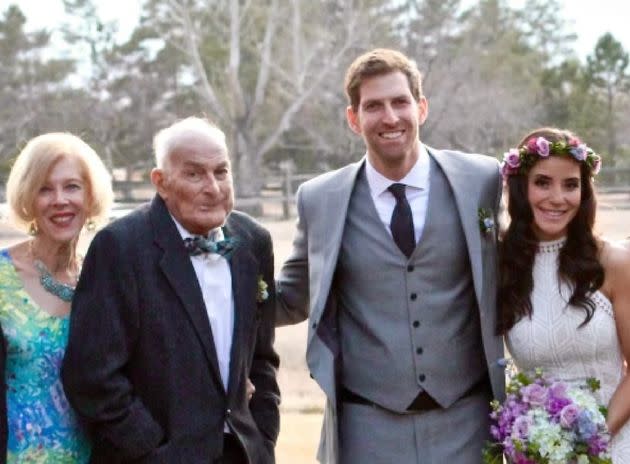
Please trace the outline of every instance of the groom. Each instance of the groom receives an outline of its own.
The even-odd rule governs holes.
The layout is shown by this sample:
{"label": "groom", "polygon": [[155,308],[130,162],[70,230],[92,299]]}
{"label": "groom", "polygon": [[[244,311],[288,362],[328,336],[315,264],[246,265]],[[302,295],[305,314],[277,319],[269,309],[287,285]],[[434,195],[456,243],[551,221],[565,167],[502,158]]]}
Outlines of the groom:
{"label": "groom", "polygon": [[489,436],[489,401],[504,394],[504,371],[498,360],[504,355],[501,339],[495,335],[496,233],[494,222],[500,201],[501,181],[497,160],[489,157],[433,149],[419,142],[419,128],[427,118],[428,104],[421,88],[421,76],[414,62],[396,50],[376,49],[357,58],[346,72],[345,89],[350,103],[346,113],[349,127],[364,140],[368,152],[363,160],[304,183],[298,193],[298,223],[293,249],[278,278],[277,325],[309,320],[307,359],[311,374],[326,394],[327,403],[319,453],[319,461],[330,464],[386,464],[397,463],[472,464],[481,462],[481,448]]}

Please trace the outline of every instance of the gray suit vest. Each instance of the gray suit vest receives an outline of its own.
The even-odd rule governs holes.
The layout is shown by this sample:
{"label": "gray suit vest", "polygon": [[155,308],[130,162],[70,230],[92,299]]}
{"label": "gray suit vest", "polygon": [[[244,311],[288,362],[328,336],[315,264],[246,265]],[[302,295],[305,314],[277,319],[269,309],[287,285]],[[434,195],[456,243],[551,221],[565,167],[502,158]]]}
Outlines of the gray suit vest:
{"label": "gray suit vest", "polygon": [[430,188],[426,222],[420,240],[409,260],[398,248],[380,220],[371,198],[364,170],[359,175],[350,200],[334,284],[339,304],[339,325],[342,357],[341,382],[345,387],[392,411],[404,411],[421,390],[426,390],[442,407],[448,407],[485,376],[487,371],[481,339],[479,318],[465,238],[450,185],[438,164],[431,157],[430,168]]}

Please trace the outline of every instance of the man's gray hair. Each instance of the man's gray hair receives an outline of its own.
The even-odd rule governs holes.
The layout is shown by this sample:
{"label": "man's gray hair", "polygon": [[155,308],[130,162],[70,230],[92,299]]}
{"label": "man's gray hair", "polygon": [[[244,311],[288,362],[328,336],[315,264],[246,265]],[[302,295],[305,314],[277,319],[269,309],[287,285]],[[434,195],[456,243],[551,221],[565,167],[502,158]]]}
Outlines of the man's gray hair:
{"label": "man's gray hair", "polygon": [[190,139],[201,138],[209,140],[225,148],[227,153],[226,137],[224,132],[211,122],[203,118],[193,117],[189,117],[175,123],[168,127],[159,131],[154,137],[153,146],[157,168],[163,169],[165,159],[177,148]]}

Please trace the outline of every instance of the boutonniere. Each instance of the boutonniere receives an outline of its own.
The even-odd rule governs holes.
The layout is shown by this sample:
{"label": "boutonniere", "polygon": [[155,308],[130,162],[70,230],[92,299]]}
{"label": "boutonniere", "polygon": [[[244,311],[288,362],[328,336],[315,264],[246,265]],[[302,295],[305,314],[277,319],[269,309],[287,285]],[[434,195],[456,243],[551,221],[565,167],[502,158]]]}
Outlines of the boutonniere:
{"label": "boutonniere", "polygon": [[492,210],[484,208],[478,208],[478,221],[481,233],[488,234],[493,232],[495,228],[495,222],[493,217]]}
{"label": "boutonniere", "polygon": [[257,286],[257,295],[256,299],[258,303],[261,303],[267,300],[269,296],[268,288],[268,284],[264,280],[262,275],[258,275]]}

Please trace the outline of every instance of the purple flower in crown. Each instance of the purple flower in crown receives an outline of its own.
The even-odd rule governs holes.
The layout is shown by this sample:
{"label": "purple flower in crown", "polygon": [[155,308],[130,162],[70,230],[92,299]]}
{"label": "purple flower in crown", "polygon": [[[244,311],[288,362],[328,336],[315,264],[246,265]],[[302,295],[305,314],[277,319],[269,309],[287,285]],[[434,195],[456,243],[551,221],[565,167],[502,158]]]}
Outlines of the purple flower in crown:
{"label": "purple flower in crown", "polygon": [[504,153],[504,157],[503,161],[511,168],[517,169],[521,164],[521,160],[519,150],[515,148],[511,148],[508,152]]}
{"label": "purple flower in crown", "polygon": [[582,143],[575,147],[570,148],[570,152],[576,160],[581,161],[582,161],[586,160],[588,152],[586,144]]}
{"label": "purple flower in crown", "polygon": [[537,153],[542,157],[548,157],[550,153],[550,142],[543,137],[538,137],[535,142],[536,144],[537,149]]}

